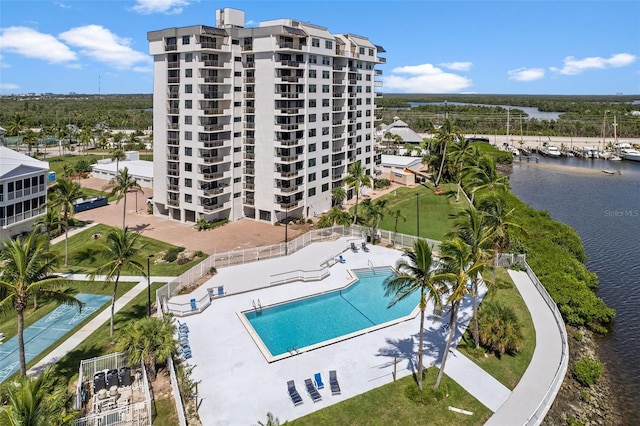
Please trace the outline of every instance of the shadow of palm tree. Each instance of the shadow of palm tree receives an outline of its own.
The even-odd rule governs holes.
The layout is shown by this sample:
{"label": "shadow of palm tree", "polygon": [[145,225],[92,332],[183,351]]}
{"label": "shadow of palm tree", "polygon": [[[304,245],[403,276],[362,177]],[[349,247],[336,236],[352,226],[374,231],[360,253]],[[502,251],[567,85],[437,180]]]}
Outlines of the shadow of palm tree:
{"label": "shadow of palm tree", "polygon": [[415,347],[414,337],[413,336],[403,339],[386,339],[387,347],[380,348],[375,356],[385,357],[390,359],[378,367],[381,368],[386,368],[394,364],[394,360],[399,359],[407,362],[407,369],[414,373],[416,365],[414,358],[416,352]]}
{"label": "shadow of palm tree", "polygon": [[146,229],[150,227],[150,224],[138,224],[134,226],[129,228],[130,230],[134,232],[139,233]]}

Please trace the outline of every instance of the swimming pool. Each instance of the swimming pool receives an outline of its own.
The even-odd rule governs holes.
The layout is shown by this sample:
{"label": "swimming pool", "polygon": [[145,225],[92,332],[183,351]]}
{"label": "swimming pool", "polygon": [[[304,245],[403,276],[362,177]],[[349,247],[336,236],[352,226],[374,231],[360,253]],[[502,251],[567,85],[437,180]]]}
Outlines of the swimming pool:
{"label": "swimming pool", "polygon": [[337,290],[270,306],[257,310],[244,311],[240,317],[243,322],[269,362],[284,358],[298,352],[309,350],[387,326],[404,319],[410,315],[415,315],[420,295],[416,292],[390,308],[386,308],[393,297],[385,297],[384,281],[395,272],[391,267],[377,267],[377,268],[353,270],[354,280],[347,287]]}

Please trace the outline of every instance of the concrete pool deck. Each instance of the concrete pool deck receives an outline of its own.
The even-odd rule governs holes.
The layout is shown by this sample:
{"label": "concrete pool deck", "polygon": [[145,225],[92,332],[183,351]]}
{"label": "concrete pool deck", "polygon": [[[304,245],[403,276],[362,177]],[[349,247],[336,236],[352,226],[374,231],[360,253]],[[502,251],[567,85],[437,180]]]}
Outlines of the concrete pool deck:
{"label": "concrete pool deck", "polygon": [[[200,418],[205,425],[231,425],[254,424],[272,411],[282,422],[297,418],[393,381],[393,363],[397,357],[397,376],[403,377],[414,373],[416,347],[418,340],[419,316],[401,323],[274,362],[269,364],[238,318],[237,313],[252,308],[257,299],[264,306],[343,287],[350,278],[347,269],[392,265],[403,255],[401,251],[369,245],[369,252],[363,252],[357,238],[341,238],[335,241],[314,243],[289,256],[221,268],[217,274],[193,293],[172,298],[172,302],[188,302],[190,298],[206,294],[207,288],[223,285],[228,296],[215,299],[203,313],[178,319],[189,326],[189,340],[193,356],[188,363],[193,366],[192,379],[199,382]],[[449,356],[445,372],[495,413],[509,397],[512,392],[454,349]],[[341,253],[346,262],[332,265],[329,277],[321,281],[297,282],[268,287],[270,275],[296,270],[316,270],[327,254],[337,256]],[[446,337],[441,321],[432,317],[432,306],[428,306],[425,327],[424,366],[439,364]],[[314,404],[304,388],[304,380],[318,372],[322,374],[326,387],[320,391],[323,400]],[[456,341],[460,338],[472,315],[472,300],[467,297],[461,306]],[[294,380],[304,403],[295,408],[287,394],[287,380]],[[329,370],[336,370],[342,391],[341,395],[332,396],[328,384]],[[360,249],[355,253],[348,249],[352,240]]]}

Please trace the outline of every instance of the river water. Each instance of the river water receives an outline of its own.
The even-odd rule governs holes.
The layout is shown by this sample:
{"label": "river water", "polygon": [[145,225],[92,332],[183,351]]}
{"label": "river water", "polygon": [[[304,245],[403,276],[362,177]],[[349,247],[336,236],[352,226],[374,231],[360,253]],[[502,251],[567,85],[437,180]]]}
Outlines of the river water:
{"label": "river water", "polygon": [[407,102],[412,107],[423,105],[438,105],[443,106],[443,114],[445,105],[464,106],[468,105],[472,106],[495,107],[501,107],[505,109],[519,109],[528,115],[528,118],[534,118],[538,120],[557,120],[562,112],[551,112],[541,111],[536,107],[513,106],[507,105],[499,105],[481,104],[457,102]]}
{"label": "river water", "polygon": [[[599,351],[611,374],[615,396],[622,410],[625,424],[640,424],[640,190],[640,162],[623,161],[619,162],[597,159],[562,158],[556,159],[541,158],[539,161],[589,169],[595,173],[580,173],[554,170],[516,161],[510,179],[512,190],[521,200],[536,209],[548,211],[554,219],[567,224],[574,228],[581,237],[588,257],[587,267],[599,276],[599,285],[597,293],[608,305],[616,310],[615,324],[611,333],[600,340]],[[618,171],[622,174],[609,175],[599,172],[604,169]]]}

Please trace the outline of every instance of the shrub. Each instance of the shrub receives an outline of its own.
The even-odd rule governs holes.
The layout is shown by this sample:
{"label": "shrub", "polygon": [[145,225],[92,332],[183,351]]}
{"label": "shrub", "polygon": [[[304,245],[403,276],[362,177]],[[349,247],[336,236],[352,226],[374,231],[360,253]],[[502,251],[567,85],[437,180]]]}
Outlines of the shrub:
{"label": "shrub", "polygon": [[203,251],[199,250],[194,253],[195,256],[200,258],[201,257],[205,257],[206,255]]}
{"label": "shrub", "polygon": [[478,319],[479,339],[481,344],[491,350],[501,354],[508,352],[514,353],[518,351],[523,341],[522,325],[514,310],[510,307],[499,302],[489,301],[484,301],[481,306],[478,313]]}
{"label": "shrub", "polygon": [[388,179],[376,179],[374,183],[374,189],[381,189],[389,187],[391,184],[390,180]]}
{"label": "shrub", "polygon": [[583,339],[583,334],[579,332],[575,332],[573,335],[574,339],[579,342],[581,342]]}
{"label": "shrub", "polygon": [[600,376],[603,370],[603,365],[600,361],[589,356],[586,356],[575,362],[573,369],[573,375],[575,379],[583,385],[590,386],[596,383]]}
{"label": "shrub", "polygon": [[421,391],[416,384],[411,384],[406,387],[405,394],[408,399],[416,403],[424,405],[429,405],[440,401],[448,396],[448,388],[446,384],[442,384],[436,389],[434,389],[430,386],[423,383],[423,389]]}
{"label": "shrub", "polygon": [[215,266],[211,266],[213,267],[210,267],[209,272],[210,275],[215,275],[217,272],[217,270]]}
{"label": "shrub", "polygon": [[184,247],[171,247],[171,248],[167,250],[162,259],[163,260],[168,262],[172,262],[176,260],[178,256],[178,253],[182,252],[184,249]]}

